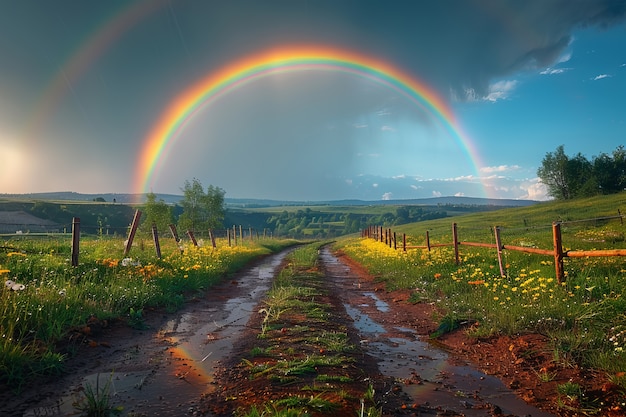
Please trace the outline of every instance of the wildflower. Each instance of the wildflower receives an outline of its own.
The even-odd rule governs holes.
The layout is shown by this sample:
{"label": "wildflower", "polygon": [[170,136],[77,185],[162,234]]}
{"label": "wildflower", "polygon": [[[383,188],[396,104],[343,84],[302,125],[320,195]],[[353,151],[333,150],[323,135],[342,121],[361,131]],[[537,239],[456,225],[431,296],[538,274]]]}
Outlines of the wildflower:
{"label": "wildflower", "polygon": [[440,273],[435,273],[434,276],[435,279],[438,279],[442,277],[442,274]]}
{"label": "wildflower", "polygon": [[5,280],[5,286],[11,290],[16,291],[21,291],[25,289],[26,288],[24,284],[17,283],[11,280],[7,280],[6,282]]}

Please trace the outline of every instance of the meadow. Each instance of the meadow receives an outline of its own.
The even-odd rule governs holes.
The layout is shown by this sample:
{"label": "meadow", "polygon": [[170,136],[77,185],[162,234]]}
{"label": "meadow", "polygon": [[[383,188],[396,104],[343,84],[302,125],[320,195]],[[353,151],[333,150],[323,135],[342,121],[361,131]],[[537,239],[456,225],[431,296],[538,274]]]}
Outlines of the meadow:
{"label": "meadow", "polygon": [[[122,238],[99,234],[81,239],[79,267],[71,267],[71,238],[67,235],[39,237],[13,235],[0,245],[0,280],[11,284],[0,287],[0,384],[17,390],[39,376],[61,373],[66,359],[73,354],[71,335],[92,321],[123,320],[132,326],[142,326],[144,312],[151,307],[175,312],[189,297],[200,294],[222,278],[255,258],[297,243],[290,239],[263,239],[232,247],[218,238],[216,249],[207,244],[199,247],[166,239],[161,242],[163,258],[157,259],[149,239],[138,239],[128,257],[124,257]],[[461,262],[456,265],[452,247],[401,250],[371,239],[349,235],[337,239],[335,245],[363,265],[390,289],[408,289],[412,291],[411,301],[436,303],[442,312],[436,319],[450,328],[466,325],[465,329],[476,337],[538,333],[549,336],[554,362],[564,366],[578,366],[602,371],[626,392],[626,260],[622,257],[565,258],[565,280],[561,283],[555,278],[554,257],[503,251],[505,274],[501,275],[495,249],[461,246]],[[617,195],[476,213],[397,226],[392,230],[400,236],[406,233],[408,246],[425,245],[425,235],[428,230],[431,243],[451,243],[451,225],[456,222],[460,241],[495,243],[493,227],[499,225],[503,244],[544,249],[552,248],[552,222],[561,221],[564,250],[626,249],[625,228],[620,210],[626,203],[626,194]]]}
{"label": "meadow", "polygon": [[[0,384],[16,391],[39,376],[60,374],[63,370],[64,362],[83,338],[72,339],[77,328],[84,332],[90,323],[105,323],[109,320],[124,320],[131,326],[142,327],[144,311],[148,308],[159,308],[169,312],[176,311],[189,297],[196,296],[229,274],[241,268],[253,259],[279,250],[296,242],[291,240],[263,239],[230,247],[225,240],[218,240],[216,249],[210,244],[195,247],[189,243],[177,243],[170,239],[161,242],[162,258],[156,258],[154,248],[139,239],[126,258],[123,254],[124,246],[121,238],[83,237],[80,244],[80,264],[76,267],[71,266],[71,237],[57,235],[51,238],[36,238],[15,235],[0,246],[0,278],[4,284],[0,290]],[[63,342],[63,349],[58,349],[59,342]]]}
{"label": "meadow", "polygon": [[[456,264],[452,246],[423,249],[394,249],[376,239],[352,237],[335,244],[363,265],[389,289],[410,289],[412,302],[435,302],[444,312],[438,319],[441,323],[440,330],[447,331],[468,323],[467,331],[476,337],[538,333],[549,336],[554,362],[564,366],[578,366],[603,371],[626,392],[626,297],[626,259],[622,257],[565,258],[565,279],[560,284],[555,277],[554,257],[503,250],[505,274],[501,276],[496,249],[460,246],[460,263]],[[622,194],[565,202],[544,203],[524,208],[515,208],[487,213],[478,213],[400,226],[393,230],[401,236],[406,233],[408,245],[425,245],[425,235],[428,230],[431,243],[452,243],[452,222],[457,223],[459,241],[495,243],[493,226],[500,226],[503,244],[544,249],[552,249],[552,221],[562,222],[564,250],[593,250],[626,248],[625,229],[619,210],[626,202],[626,195]]]}

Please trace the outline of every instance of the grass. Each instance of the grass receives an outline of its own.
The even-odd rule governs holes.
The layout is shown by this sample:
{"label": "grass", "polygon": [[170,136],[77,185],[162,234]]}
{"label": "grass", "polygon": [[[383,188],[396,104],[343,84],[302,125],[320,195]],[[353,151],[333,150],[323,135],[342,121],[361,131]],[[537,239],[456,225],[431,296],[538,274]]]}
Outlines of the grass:
{"label": "grass", "polygon": [[218,247],[197,247],[183,243],[182,249],[172,241],[161,241],[162,258],[158,259],[149,245],[139,243],[130,251],[130,257],[123,257],[124,246],[121,238],[93,238],[85,237],[81,240],[79,266],[72,268],[70,260],[71,240],[65,237],[52,239],[29,239],[23,236],[5,241],[0,256],[0,279],[3,283],[8,280],[24,285],[24,289],[15,291],[3,284],[0,289],[0,381],[18,392],[23,386],[41,375],[53,375],[62,372],[66,356],[73,353],[70,345],[67,352],[59,352],[56,347],[60,341],[68,339],[73,329],[83,328],[91,320],[101,321],[115,319],[125,320],[133,328],[144,328],[146,307],[161,308],[172,313],[180,308],[188,297],[200,293],[221,280],[225,276],[241,268],[252,259],[296,243],[288,240],[262,240],[230,247],[223,241],[218,241]]}
{"label": "grass", "polygon": [[[252,380],[266,379],[269,386],[290,386],[301,392],[315,393],[315,395],[295,395],[267,398],[267,405],[263,408],[252,407],[248,410],[239,410],[239,416],[277,416],[285,414],[292,415],[309,415],[313,412],[331,415],[344,405],[338,404],[338,398],[353,403],[355,414],[360,406],[357,398],[344,388],[355,385],[354,379],[346,374],[346,370],[353,367],[354,360],[350,355],[355,349],[349,339],[346,328],[333,322],[332,309],[327,298],[323,274],[316,268],[319,248],[323,243],[316,243],[296,248],[286,259],[287,263],[275,279],[272,287],[268,292],[259,311],[262,319],[259,331],[259,345],[254,347],[247,358],[242,358],[241,365]],[[363,399],[368,395],[364,387]],[[271,356],[265,354],[271,350]],[[373,390],[371,394],[373,403]]]}
{"label": "grass", "polygon": [[111,403],[111,388],[113,375],[110,376],[102,387],[100,387],[100,377],[99,373],[96,377],[95,387],[90,383],[86,384],[84,392],[84,398],[75,404],[76,409],[82,412],[82,415],[89,417],[107,417],[120,414],[123,410],[121,407],[114,407]]}
{"label": "grass", "polygon": [[[606,372],[610,376],[622,376],[626,368],[626,284],[626,257],[565,258],[565,280],[561,284],[556,281],[553,257],[504,250],[505,275],[501,276],[495,249],[460,245],[460,264],[455,264],[452,247],[436,247],[429,251],[425,249],[394,250],[384,243],[373,240],[349,237],[334,244],[364,266],[390,289],[410,289],[412,302],[436,302],[443,310],[440,328],[444,331],[463,321],[473,324],[469,332],[475,336],[508,335],[532,332],[547,335],[552,341],[554,361],[563,366],[581,366]],[[399,231],[407,234],[408,245],[425,245],[425,235],[428,230],[431,243],[452,243],[452,221],[456,222],[460,241],[494,243],[493,226],[500,225],[503,244],[552,249],[552,221],[563,221],[562,230],[564,250],[624,249],[626,228],[621,219],[606,219],[618,214],[618,209],[626,203],[626,193],[617,195],[566,202],[544,203],[529,207],[479,213],[400,226]],[[625,392],[626,386],[620,377],[614,377]]]}

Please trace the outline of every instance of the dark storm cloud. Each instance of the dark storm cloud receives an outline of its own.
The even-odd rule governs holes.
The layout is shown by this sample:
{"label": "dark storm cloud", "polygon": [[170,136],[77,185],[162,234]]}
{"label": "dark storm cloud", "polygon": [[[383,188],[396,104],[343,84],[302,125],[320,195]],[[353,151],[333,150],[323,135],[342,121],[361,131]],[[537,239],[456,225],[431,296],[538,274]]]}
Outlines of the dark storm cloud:
{"label": "dark storm cloud", "polygon": [[[319,42],[356,49],[400,64],[443,92],[453,91],[457,96],[462,96],[466,90],[472,90],[479,94],[486,94],[491,80],[509,75],[521,69],[543,67],[554,63],[570,42],[572,30],[593,26],[606,27],[623,22],[626,14],[626,2],[622,0],[575,1],[567,0],[533,0],[529,1],[507,0],[379,1],[280,1],[266,2],[234,1],[203,7],[214,12],[205,23],[216,36],[210,44],[211,50],[216,56],[224,57],[280,43]],[[195,25],[190,21],[188,26],[181,22],[183,35],[186,27],[192,32]],[[183,3],[175,7],[198,6],[195,2]],[[207,19],[206,15],[200,14],[190,19]]]}

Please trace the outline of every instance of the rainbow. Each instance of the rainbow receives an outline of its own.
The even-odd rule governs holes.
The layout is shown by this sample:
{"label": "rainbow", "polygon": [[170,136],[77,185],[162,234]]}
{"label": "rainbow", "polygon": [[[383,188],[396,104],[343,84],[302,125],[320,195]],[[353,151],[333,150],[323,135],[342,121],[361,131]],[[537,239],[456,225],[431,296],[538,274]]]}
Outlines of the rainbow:
{"label": "rainbow", "polygon": [[175,97],[159,117],[140,147],[140,154],[135,176],[135,192],[139,194],[151,190],[155,174],[167,148],[172,146],[186,125],[201,108],[234,90],[260,78],[276,74],[298,71],[333,71],[347,73],[366,78],[394,90],[434,116],[455,139],[467,154],[471,164],[475,169],[480,160],[472,141],[463,132],[456,122],[453,112],[446,102],[429,86],[415,77],[381,60],[362,54],[331,47],[309,46],[298,46],[273,49],[248,56],[207,75]]}

